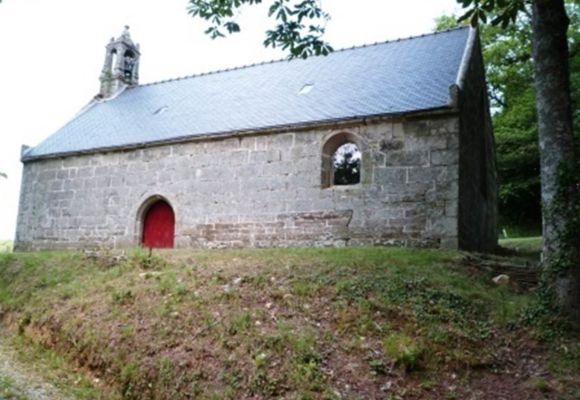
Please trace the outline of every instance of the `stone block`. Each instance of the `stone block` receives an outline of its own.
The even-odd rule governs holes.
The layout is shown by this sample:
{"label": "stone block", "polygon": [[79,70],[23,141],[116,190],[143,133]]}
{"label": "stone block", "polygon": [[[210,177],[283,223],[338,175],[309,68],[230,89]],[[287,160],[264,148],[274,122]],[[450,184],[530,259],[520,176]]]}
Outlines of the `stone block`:
{"label": "stone block", "polygon": [[449,150],[435,150],[431,152],[431,164],[435,166],[448,165],[458,165],[459,155],[457,151]]}
{"label": "stone block", "polygon": [[405,136],[411,135],[418,136],[427,136],[431,134],[431,128],[429,122],[424,120],[415,120],[411,121],[407,121],[403,123],[403,128]]}
{"label": "stone block", "polygon": [[321,159],[321,154],[319,149],[312,146],[297,145],[292,148],[290,153],[291,159],[295,162],[300,162],[301,159],[312,157],[316,158]]}
{"label": "stone block", "polygon": [[409,167],[407,170],[407,178],[406,182],[411,183],[424,182],[422,183],[443,182],[447,182],[447,169],[443,167]]}
{"label": "stone block", "polygon": [[244,149],[239,149],[241,150],[233,151],[227,154],[227,160],[229,165],[241,165],[245,164],[249,162],[250,156],[249,158],[250,153],[248,150]]}
{"label": "stone block", "polygon": [[168,157],[172,154],[172,146],[161,146],[157,147],[153,147],[149,148],[143,150],[143,160],[148,161],[157,160]]}
{"label": "stone block", "polygon": [[390,140],[382,140],[381,139],[379,148],[381,152],[391,154],[391,152],[396,151],[402,150],[405,146],[405,144],[404,140],[398,139],[392,139]]}
{"label": "stone block", "polygon": [[446,200],[445,203],[445,216],[450,217],[457,217],[458,215],[458,204],[456,200]]}
{"label": "stone block", "polygon": [[267,141],[268,148],[279,149],[283,149],[292,147],[294,145],[294,141],[295,133],[284,133],[286,134],[267,135],[265,137]]}
{"label": "stone block", "polygon": [[86,166],[88,167],[81,167],[77,169],[77,171],[75,179],[81,179],[90,178],[94,176],[94,167]]}
{"label": "stone block", "polygon": [[295,132],[294,143],[294,147],[314,147],[318,149],[323,145],[321,143],[323,134],[319,131],[311,131],[313,132],[305,131]]}
{"label": "stone block", "polygon": [[385,164],[387,167],[392,166],[425,166],[429,164],[429,154],[427,150],[412,150],[408,151],[392,151],[387,153],[385,158],[386,160]]}
{"label": "stone block", "polygon": [[457,237],[457,229],[458,225],[457,218],[449,217],[441,217],[431,221],[429,231],[430,234],[439,237]]}
{"label": "stone block", "polygon": [[396,123],[394,124],[393,125],[393,137],[396,139],[401,139],[405,137],[405,129],[403,124],[401,123]]}
{"label": "stone block", "polygon": [[56,177],[57,172],[53,170],[47,170],[39,173],[38,177],[39,181],[47,181],[55,179]]}
{"label": "stone block", "polygon": [[406,168],[392,167],[388,167],[384,168],[374,168],[374,183],[384,185],[401,185],[405,184],[406,180],[407,172]]}

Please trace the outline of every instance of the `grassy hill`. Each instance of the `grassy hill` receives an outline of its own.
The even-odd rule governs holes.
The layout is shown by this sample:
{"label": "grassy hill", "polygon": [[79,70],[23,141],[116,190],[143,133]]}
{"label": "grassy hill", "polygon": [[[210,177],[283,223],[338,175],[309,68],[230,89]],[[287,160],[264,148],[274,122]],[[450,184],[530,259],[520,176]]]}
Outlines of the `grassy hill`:
{"label": "grassy hill", "polygon": [[[115,389],[101,398],[152,399],[268,399],[463,399],[475,395],[479,398],[576,399],[580,394],[580,341],[538,317],[535,295],[492,284],[489,277],[462,265],[460,253],[430,250],[373,248],[348,248],[344,249],[301,249],[155,252],[152,257],[138,250],[127,257],[67,253],[0,254],[0,305],[5,326],[29,349],[46,349],[78,368],[99,391],[101,384]],[[97,398],[93,391],[85,398]]]}

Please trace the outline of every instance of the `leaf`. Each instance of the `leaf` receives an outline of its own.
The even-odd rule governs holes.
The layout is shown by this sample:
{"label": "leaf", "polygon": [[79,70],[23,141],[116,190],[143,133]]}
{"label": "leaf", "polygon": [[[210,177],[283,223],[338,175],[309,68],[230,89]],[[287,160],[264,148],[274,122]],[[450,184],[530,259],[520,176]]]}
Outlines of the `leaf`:
{"label": "leaf", "polygon": [[473,1],[474,0],[458,0],[458,1],[462,6],[463,8],[467,8]]}
{"label": "leaf", "polygon": [[281,3],[279,1],[275,1],[270,7],[268,12],[268,16],[270,17],[275,14],[277,10],[281,7]]}
{"label": "leaf", "polygon": [[458,18],[457,22],[460,23],[471,18],[475,11],[474,9],[469,9],[465,14]]}
{"label": "leaf", "polygon": [[219,37],[225,37],[225,36],[216,26],[212,26],[210,27],[204,31],[204,33],[209,35],[212,39],[215,39]]}
{"label": "leaf", "polygon": [[229,21],[224,24],[224,25],[230,34],[236,32],[240,32],[240,26],[236,23],[232,21]]}
{"label": "leaf", "polygon": [[488,13],[493,11],[494,10],[496,5],[495,0],[487,0],[482,4],[481,9]]}

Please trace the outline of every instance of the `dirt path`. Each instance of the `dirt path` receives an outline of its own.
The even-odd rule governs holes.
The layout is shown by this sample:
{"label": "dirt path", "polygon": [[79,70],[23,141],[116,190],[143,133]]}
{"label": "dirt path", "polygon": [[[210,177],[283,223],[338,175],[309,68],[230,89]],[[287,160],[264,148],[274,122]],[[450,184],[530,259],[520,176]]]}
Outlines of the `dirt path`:
{"label": "dirt path", "polygon": [[57,388],[53,385],[47,382],[32,368],[18,361],[15,352],[10,346],[5,336],[0,332],[0,399],[5,400],[72,400],[70,397],[64,394]]}

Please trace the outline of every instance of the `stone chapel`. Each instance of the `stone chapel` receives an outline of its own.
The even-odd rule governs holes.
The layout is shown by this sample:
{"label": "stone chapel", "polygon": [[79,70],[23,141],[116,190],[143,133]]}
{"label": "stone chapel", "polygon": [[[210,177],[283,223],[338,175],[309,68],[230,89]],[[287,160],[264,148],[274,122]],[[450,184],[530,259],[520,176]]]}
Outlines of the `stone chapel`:
{"label": "stone chapel", "polygon": [[496,247],[497,192],[494,144],[480,43],[476,29],[463,28],[336,51],[327,56],[275,61],[139,85],[140,49],[126,30],[107,44],[99,93],[71,121],[35,147],[22,146],[23,174],[15,246],[15,250],[146,247],[189,247],[193,248],[388,245],[421,246],[487,251]]}

